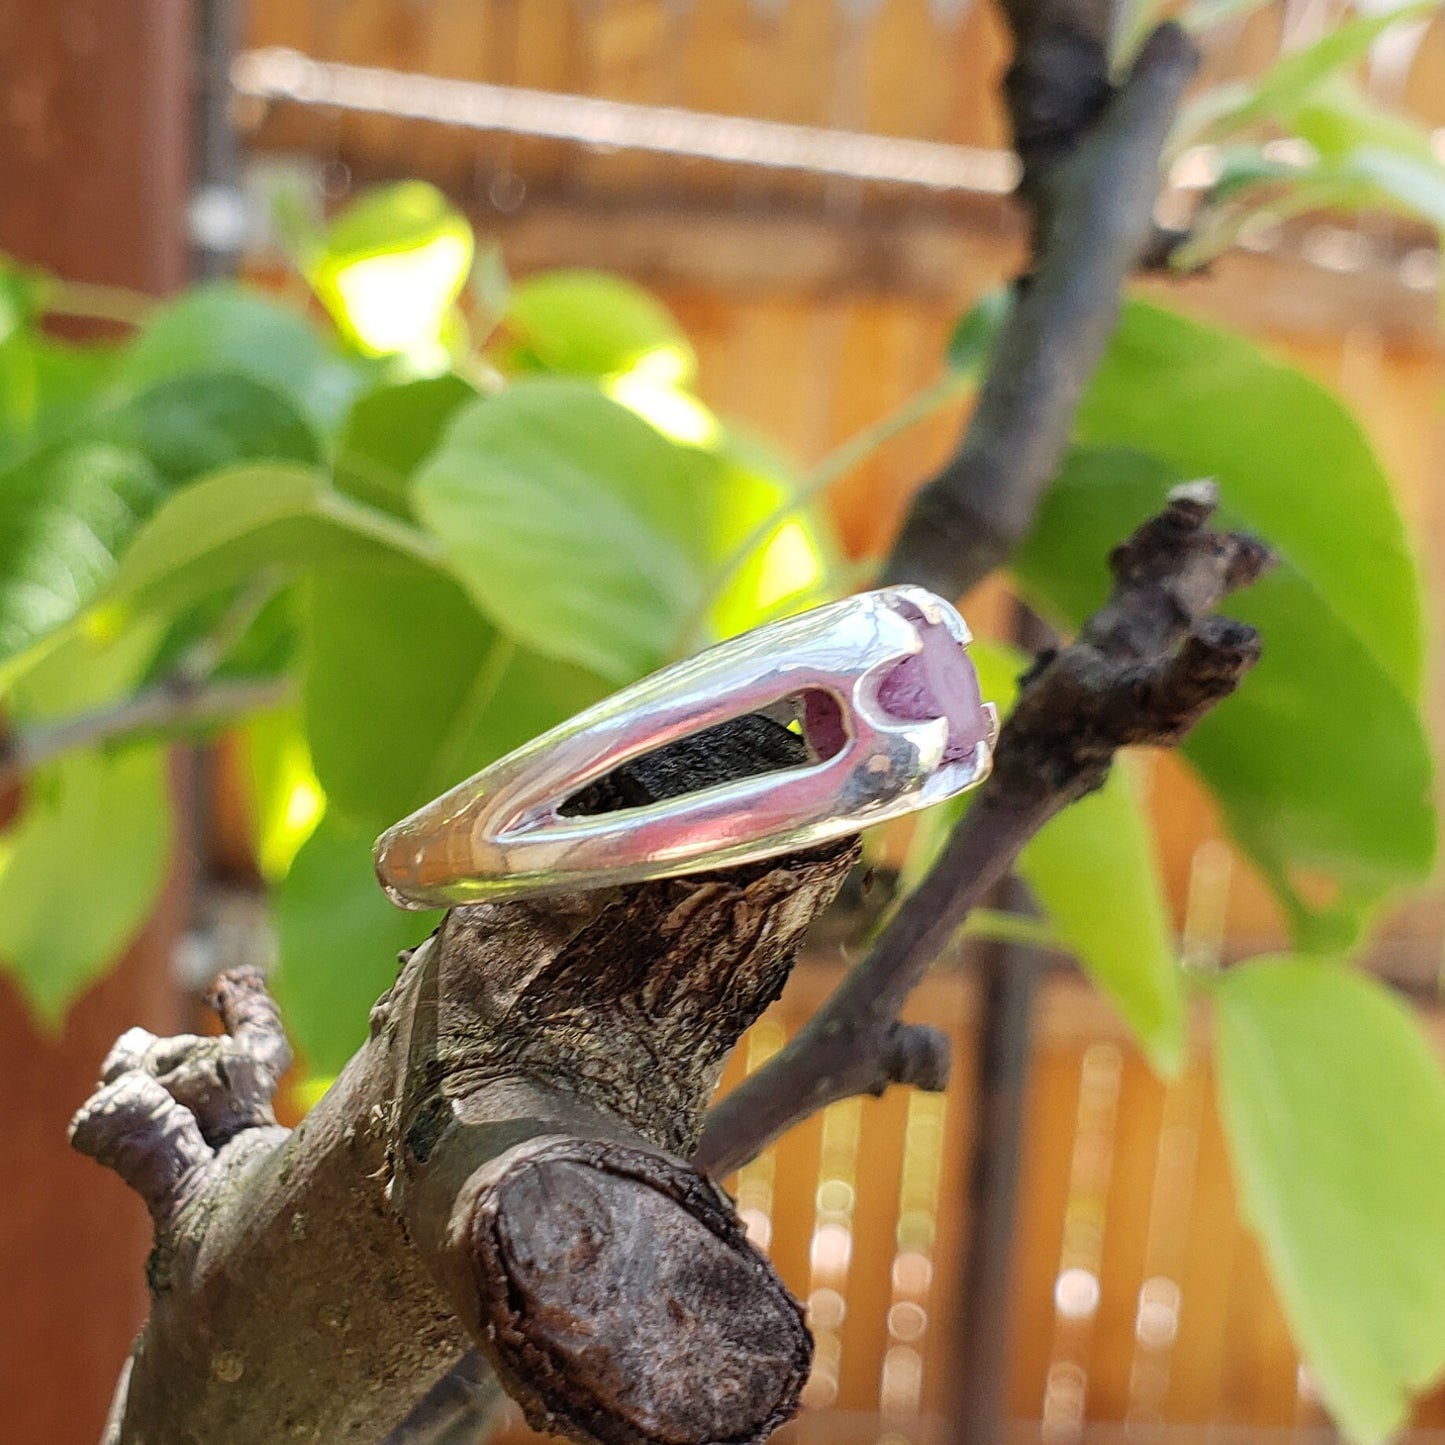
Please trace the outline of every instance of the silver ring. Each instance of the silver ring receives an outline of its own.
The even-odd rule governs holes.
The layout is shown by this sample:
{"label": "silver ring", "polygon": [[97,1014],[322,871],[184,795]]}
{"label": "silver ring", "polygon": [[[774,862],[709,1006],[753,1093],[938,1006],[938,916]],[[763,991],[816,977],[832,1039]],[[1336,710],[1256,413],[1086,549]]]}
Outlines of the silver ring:
{"label": "silver ring", "polygon": [[[944,800],[980,783],[989,773],[998,726],[996,708],[983,701],[967,648],[972,635],[954,607],[920,587],[898,586],[865,593],[755,629],[635,683],[516,750],[386,830],[374,846],[377,875],[390,899],[403,908],[420,909],[551,894],[681,875],[765,859],[830,841]],[[656,802],[587,815],[567,814],[566,805],[587,787],[629,762],[724,722],[754,712],[792,723],[807,745],[808,760],[797,766],[737,779]]]}

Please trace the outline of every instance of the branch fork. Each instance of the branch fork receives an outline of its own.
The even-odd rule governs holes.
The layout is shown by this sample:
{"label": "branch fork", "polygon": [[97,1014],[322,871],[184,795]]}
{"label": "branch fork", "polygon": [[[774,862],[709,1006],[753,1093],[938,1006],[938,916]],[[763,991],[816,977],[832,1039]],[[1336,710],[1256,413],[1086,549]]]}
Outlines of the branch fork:
{"label": "branch fork", "polygon": [[701,1167],[723,1177],[819,1107],[859,1093],[879,1093],[890,1081],[942,1088],[948,1075],[942,1036],[900,1022],[898,1013],[917,982],[1012,864],[1022,846],[1061,809],[1101,785],[1119,747],[1175,745],[1208,710],[1231,693],[1260,655],[1260,639],[1251,627],[1216,615],[1213,610],[1230,592],[1255,580],[1273,561],[1268,548],[1250,536],[1213,530],[1207,525],[1218,500],[1214,482],[1193,482],[1171,491],[1165,508],[1112,553],[1113,591],[1071,644],[1038,658],[999,737],[993,774],[977,793],[928,874],[882,929],[871,950],[806,1026],[771,1060],[712,1110],[696,1158]]}

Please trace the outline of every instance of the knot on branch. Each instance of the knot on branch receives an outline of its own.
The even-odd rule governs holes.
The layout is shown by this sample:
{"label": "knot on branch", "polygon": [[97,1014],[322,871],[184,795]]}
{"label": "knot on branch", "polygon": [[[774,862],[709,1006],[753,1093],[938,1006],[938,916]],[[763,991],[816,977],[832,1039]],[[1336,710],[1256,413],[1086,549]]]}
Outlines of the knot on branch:
{"label": "knot on branch", "polygon": [[160,1038],[141,1028],[130,1029],[119,1038],[102,1065],[101,1086],[73,1118],[69,1134],[74,1148],[115,1171],[144,1199],[158,1226],[165,1228],[202,1189],[219,1150],[245,1131],[276,1127],[271,1101],[291,1056],[277,1010],[256,969],[239,969],[218,979],[211,1000],[227,1033],[214,1037],[187,1035]]}
{"label": "knot on branch", "polygon": [[1075,147],[1094,125],[1112,95],[1105,44],[1097,37],[1081,32],[1065,19],[1035,33],[1019,49],[1005,76],[1004,92],[1014,138],[1014,147],[1023,167],[1022,189],[1028,195],[1041,170]]}
{"label": "knot on branch", "polygon": [[607,1445],[746,1445],[763,1441],[795,1411],[813,1351],[800,1307],[749,1241],[724,1197],[698,1173],[675,1159],[615,1144],[557,1139],[532,1141],[495,1161],[474,1201],[470,1229],[471,1264],[489,1355],[533,1427]]}
{"label": "knot on branch", "polygon": [[1073,644],[1041,657],[1025,681],[1018,702],[1000,737],[997,763],[1003,775],[996,786],[1028,793],[1042,789],[1060,793],[1066,802],[1101,784],[1115,750],[1128,745],[1170,746],[1178,743],[1210,708],[1230,693],[1261,655],[1261,639],[1251,626],[1212,614],[1215,607],[1231,592],[1256,580],[1274,561],[1270,548],[1249,535],[1214,530],[1207,525],[1219,500],[1215,483],[1201,480],[1175,488],[1162,512],[1149,520],[1110,555],[1113,589],[1107,603],[1087,621]]}
{"label": "knot on branch", "polygon": [[887,1031],[878,1056],[879,1071],[875,1087],[869,1092],[880,1097],[891,1084],[911,1085],[927,1092],[942,1092],[947,1088],[951,1071],[951,1049],[948,1036],[936,1027],[895,1022]]}

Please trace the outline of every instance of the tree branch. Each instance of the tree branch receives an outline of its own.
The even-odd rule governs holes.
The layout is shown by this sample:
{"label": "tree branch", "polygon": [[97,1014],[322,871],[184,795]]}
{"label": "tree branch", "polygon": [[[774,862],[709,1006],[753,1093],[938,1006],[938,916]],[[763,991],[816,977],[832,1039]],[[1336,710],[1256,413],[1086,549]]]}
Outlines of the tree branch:
{"label": "tree branch", "polygon": [[832,1101],[861,1093],[879,1093],[891,1081],[938,1087],[936,1051],[918,1029],[899,1023],[897,1014],[916,983],[1032,836],[1063,807],[1101,785],[1117,748],[1132,745],[1172,745],[1235,686],[1259,656],[1260,642],[1252,628],[1211,614],[1229,591],[1253,581],[1272,560],[1266,547],[1248,536],[1211,531],[1206,524],[1217,499],[1211,483],[1192,483],[1174,490],[1165,509],[1112,554],[1113,593],[1071,645],[1041,659],[1023,685],[1016,707],[1000,735],[994,773],[979,792],[926,877],[886,924],[869,954],[787,1047],[712,1109],[695,1161],[720,1178],[741,1165],[790,1127]]}
{"label": "tree branch", "polygon": [[883,571],[885,580],[918,582],[945,596],[956,597],[1001,564],[1028,529],[1043,491],[1056,472],[1081,395],[1096,368],[1116,322],[1122,285],[1151,245],[1161,152],[1180,97],[1197,65],[1197,49],[1180,27],[1164,24],[1151,35],[1122,85],[1109,90],[1104,47],[1043,1],[1015,18],[1023,43],[1007,82],[1016,143],[1025,168],[1021,192],[1033,207],[1035,226],[1034,268],[1016,284],[1015,304],[1000,332],[979,400],[957,453],[918,494]]}

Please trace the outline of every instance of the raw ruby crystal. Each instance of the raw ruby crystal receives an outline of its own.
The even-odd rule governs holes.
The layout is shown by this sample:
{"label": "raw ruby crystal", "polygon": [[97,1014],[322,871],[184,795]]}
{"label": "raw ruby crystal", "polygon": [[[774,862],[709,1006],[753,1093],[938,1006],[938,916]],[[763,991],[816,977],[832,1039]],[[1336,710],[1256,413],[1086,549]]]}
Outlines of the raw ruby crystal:
{"label": "raw ruby crystal", "polygon": [[961,761],[971,756],[978,743],[986,740],[990,731],[976,672],[963,648],[943,624],[929,622],[914,605],[899,600],[893,606],[917,624],[923,643],[921,651],[902,660],[886,675],[879,689],[879,701],[883,709],[895,718],[920,721],[942,716],[948,720],[948,737],[943,757],[945,763]]}

